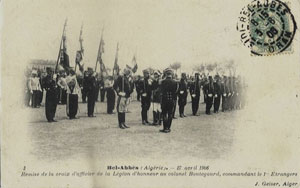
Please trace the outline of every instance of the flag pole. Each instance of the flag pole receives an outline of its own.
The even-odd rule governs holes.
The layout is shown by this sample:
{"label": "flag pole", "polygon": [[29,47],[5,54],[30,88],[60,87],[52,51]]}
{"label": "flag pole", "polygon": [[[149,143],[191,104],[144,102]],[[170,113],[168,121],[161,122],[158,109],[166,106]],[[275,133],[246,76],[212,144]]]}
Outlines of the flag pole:
{"label": "flag pole", "polygon": [[[83,25],[82,23],[79,37],[80,49],[81,55],[83,55],[83,48],[82,44],[83,40],[82,37]],[[77,65],[76,58],[75,59],[75,73],[76,71]],[[77,51],[76,54],[77,56]]]}
{"label": "flag pole", "polygon": [[56,63],[55,72],[54,70],[55,74],[57,72],[58,64],[61,53],[61,49],[63,42],[63,38],[65,33],[65,29],[67,24],[67,17],[64,24],[61,40],[60,43],[59,51]]}
{"label": "flag pole", "polygon": [[95,71],[96,73],[98,61],[100,61],[100,59],[102,59],[101,55],[102,57],[102,53],[101,49],[102,51],[101,47],[102,48],[103,34],[104,26],[103,26],[101,35],[100,44],[99,45],[97,59],[96,60]]}

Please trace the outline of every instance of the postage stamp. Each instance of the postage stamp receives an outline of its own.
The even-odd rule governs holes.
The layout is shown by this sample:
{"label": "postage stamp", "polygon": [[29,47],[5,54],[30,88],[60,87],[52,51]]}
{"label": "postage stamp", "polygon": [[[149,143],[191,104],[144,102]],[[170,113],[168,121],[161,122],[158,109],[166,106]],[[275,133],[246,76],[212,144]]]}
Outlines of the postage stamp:
{"label": "postage stamp", "polygon": [[243,8],[240,14],[237,25],[237,29],[240,33],[241,41],[243,44],[251,49],[251,53],[255,55],[273,55],[278,54],[284,52],[291,52],[291,46],[297,27],[294,17],[286,3],[284,3],[278,0],[255,0]]}

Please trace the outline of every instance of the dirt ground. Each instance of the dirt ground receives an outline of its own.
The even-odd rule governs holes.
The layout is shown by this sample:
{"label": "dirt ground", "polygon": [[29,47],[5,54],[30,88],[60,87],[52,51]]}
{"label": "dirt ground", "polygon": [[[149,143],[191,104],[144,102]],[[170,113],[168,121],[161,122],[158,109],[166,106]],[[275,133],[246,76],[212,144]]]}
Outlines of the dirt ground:
{"label": "dirt ground", "polygon": [[[95,156],[100,159],[116,159],[125,157],[129,159],[135,160],[159,158],[163,157],[169,159],[182,158],[186,156],[203,159],[218,159],[224,157],[231,152],[236,128],[235,119],[242,110],[208,115],[204,114],[205,106],[201,97],[200,102],[199,116],[192,116],[190,100],[186,106],[185,113],[188,117],[183,118],[179,118],[177,106],[176,116],[178,119],[173,120],[170,134],[158,132],[163,127],[147,126],[141,124],[141,108],[140,102],[133,100],[128,108],[130,112],[126,114],[126,120],[127,124],[131,128],[122,130],[118,127],[117,118],[117,114],[110,115],[106,113],[106,103],[97,102],[95,108],[95,118],[91,118],[87,117],[87,104],[79,102],[79,110],[77,116],[80,119],[69,120],[66,115],[66,105],[58,105],[57,110],[55,119],[59,122],[51,123],[46,122],[44,107],[32,109],[33,108],[27,108],[33,115],[29,123],[29,130],[32,146],[31,154],[40,159],[51,161],[58,160],[62,161],[68,159],[79,159],[88,156]],[[149,121],[152,122],[152,110],[148,112]]]}

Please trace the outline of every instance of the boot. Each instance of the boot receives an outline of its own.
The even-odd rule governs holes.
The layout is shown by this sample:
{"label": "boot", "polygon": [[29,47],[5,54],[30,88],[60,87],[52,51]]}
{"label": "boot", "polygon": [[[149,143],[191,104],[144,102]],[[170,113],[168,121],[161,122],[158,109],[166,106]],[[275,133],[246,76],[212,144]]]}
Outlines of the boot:
{"label": "boot", "polygon": [[122,113],[122,124],[124,128],[131,128],[125,124],[125,116],[126,118],[125,113]]}
{"label": "boot", "polygon": [[148,121],[148,115],[146,110],[145,115],[145,120],[146,124],[150,125],[148,124],[150,124]]}
{"label": "boot", "polygon": [[144,125],[146,125],[144,114],[142,109],[141,113],[142,121],[143,126]]}
{"label": "boot", "polygon": [[153,111],[153,124],[151,125],[157,125],[158,124],[157,119],[157,112]]}
{"label": "boot", "polygon": [[161,112],[157,112],[158,125],[162,125],[162,113]]}
{"label": "boot", "polygon": [[118,116],[119,128],[124,129],[122,122],[122,113],[118,113]]}

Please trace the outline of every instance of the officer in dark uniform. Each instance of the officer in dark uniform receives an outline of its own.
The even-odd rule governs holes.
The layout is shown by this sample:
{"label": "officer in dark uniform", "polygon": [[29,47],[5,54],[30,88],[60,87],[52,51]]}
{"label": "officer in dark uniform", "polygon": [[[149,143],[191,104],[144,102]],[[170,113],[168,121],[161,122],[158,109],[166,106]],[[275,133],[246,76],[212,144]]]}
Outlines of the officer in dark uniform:
{"label": "officer in dark uniform", "polygon": [[228,107],[228,96],[229,90],[228,85],[228,81],[226,76],[223,76],[222,84],[221,85],[222,101],[222,112],[223,112],[227,111]]}
{"label": "officer in dark uniform", "polygon": [[57,77],[57,74],[53,75],[53,71],[52,68],[46,67],[47,75],[43,80],[43,84],[46,91],[45,111],[46,117],[48,121],[49,122],[56,122],[56,120],[54,120],[55,115],[58,101],[58,93],[56,81]]}
{"label": "officer in dark uniform", "polygon": [[161,93],[159,85],[160,79],[160,73],[159,71],[155,71],[154,74],[152,91],[151,104],[151,108],[153,112],[153,121],[152,125],[161,125]]}
{"label": "officer in dark uniform", "polygon": [[209,76],[209,80],[207,84],[204,87],[204,93],[206,96],[206,114],[209,115],[211,114],[210,111],[211,108],[213,103],[214,88],[212,76]]}
{"label": "officer in dark uniform", "polygon": [[96,81],[95,96],[95,101],[97,101],[98,103],[99,99],[100,88],[101,80],[101,75],[97,73],[94,74],[96,74],[95,77]]}
{"label": "officer in dark uniform", "polygon": [[233,89],[232,79],[231,75],[228,79],[228,95],[227,106],[227,110],[232,110],[232,105],[233,101],[232,103],[234,93],[232,92],[234,92]]}
{"label": "officer in dark uniform", "polygon": [[105,78],[102,76],[100,80],[99,86],[100,88],[100,101],[103,102],[104,102],[105,98],[106,90],[104,85],[105,81],[107,78]]}
{"label": "officer in dark uniform", "polygon": [[86,83],[88,75],[88,71],[84,71],[84,74],[82,82],[82,91],[81,89],[82,95],[82,102],[85,103],[86,103],[87,93],[87,83]]}
{"label": "officer in dark uniform", "polygon": [[222,94],[221,89],[220,76],[218,75],[215,76],[215,81],[213,85],[214,85],[214,103],[213,101],[214,105],[214,113],[218,113],[220,105],[221,98]]}
{"label": "officer in dark uniform", "polygon": [[179,113],[181,118],[186,117],[184,113],[184,109],[186,104],[187,104],[187,93],[188,95],[187,91],[188,87],[187,84],[186,73],[182,73],[181,75],[181,79],[179,83],[179,89],[178,96],[179,100],[178,101],[179,109]]}
{"label": "officer in dark uniform", "polygon": [[109,114],[113,114],[113,111],[115,107],[115,98],[116,98],[114,89],[113,88],[114,83],[113,76],[108,76],[108,77],[105,81],[104,85],[106,92],[107,90],[107,96],[106,94],[107,100],[107,113]]}
{"label": "officer in dark uniform", "polygon": [[140,101],[141,97],[140,88],[139,89],[138,85],[141,80],[141,76],[139,74],[134,82],[135,87],[137,95],[137,101]]}
{"label": "officer in dark uniform", "polygon": [[148,111],[150,107],[151,102],[152,86],[152,79],[150,79],[150,75],[148,70],[144,70],[143,72],[144,76],[143,80],[142,78],[138,85],[141,95],[141,105],[142,109],[141,113],[142,119],[142,124],[144,125],[149,124],[148,119]]}
{"label": "officer in dark uniform", "polygon": [[238,96],[237,87],[236,77],[234,75],[232,78],[232,92],[233,90],[232,94],[231,107],[232,111],[233,110],[237,109],[234,107],[236,107],[237,97]]}
{"label": "officer in dark uniform", "polygon": [[128,128],[130,127],[126,125],[125,122],[126,119],[125,114],[127,111],[130,96],[133,91],[133,82],[131,82],[129,81],[130,71],[129,69],[124,69],[124,75],[118,77],[115,81],[113,87],[115,90],[118,96],[117,103],[118,119],[119,127],[122,129]]}
{"label": "officer in dark uniform", "polygon": [[201,83],[199,77],[199,73],[195,73],[195,75],[194,82],[191,83],[190,88],[190,94],[192,98],[192,112],[194,116],[196,115],[199,107],[200,93],[201,87]]}
{"label": "officer in dark uniform", "polygon": [[94,114],[94,110],[96,98],[96,72],[95,74],[92,68],[88,68],[88,75],[85,79],[85,81],[87,89],[87,94],[88,106],[87,104],[88,112],[88,117],[95,117]]}
{"label": "officer in dark uniform", "polygon": [[173,75],[173,78],[176,83],[176,95],[174,99],[174,104],[173,115],[173,119],[177,119],[177,117],[175,115],[176,110],[177,106],[177,95],[179,91],[179,81],[176,80],[177,78],[176,74],[174,77]]}
{"label": "officer in dark uniform", "polygon": [[161,85],[162,100],[162,104],[161,109],[162,107],[163,125],[163,130],[161,130],[161,132],[168,133],[170,132],[171,124],[172,124],[174,104],[174,99],[176,96],[177,85],[176,81],[172,79],[173,75],[173,71],[170,69],[166,69],[164,72],[165,76],[166,74],[166,79],[162,80]]}

